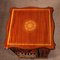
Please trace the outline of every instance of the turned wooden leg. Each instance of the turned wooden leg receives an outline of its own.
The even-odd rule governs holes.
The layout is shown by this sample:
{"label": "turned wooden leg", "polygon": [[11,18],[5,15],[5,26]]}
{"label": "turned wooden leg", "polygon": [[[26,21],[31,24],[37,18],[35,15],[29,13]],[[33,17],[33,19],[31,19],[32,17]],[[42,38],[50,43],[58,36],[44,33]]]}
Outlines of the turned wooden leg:
{"label": "turned wooden leg", "polygon": [[51,49],[43,48],[39,48],[41,49],[36,49],[36,57],[47,58],[49,54],[50,50]]}
{"label": "turned wooden leg", "polygon": [[48,57],[50,50],[51,49],[43,48],[41,49],[39,49],[40,57],[44,58],[47,57]]}
{"label": "turned wooden leg", "polygon": [[37,49],[35,50],[36,54],[36,57],[40,57],[40,54],[39,49]]}

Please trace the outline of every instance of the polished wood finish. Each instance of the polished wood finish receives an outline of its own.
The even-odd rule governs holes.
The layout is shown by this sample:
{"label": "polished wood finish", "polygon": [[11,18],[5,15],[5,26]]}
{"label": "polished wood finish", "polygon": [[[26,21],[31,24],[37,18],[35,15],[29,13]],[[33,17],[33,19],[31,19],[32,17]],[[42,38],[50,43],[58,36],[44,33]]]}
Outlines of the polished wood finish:
{"label": "polished wood finish", "polygon": [[[53,8],[52,7],[42,8],[32,7],[29,7],[25,8],[11,8],[10,11],[10,16],[7,24],[7,28],[6,33],[7,31],[6,36],[6,40],[5,47],[7,48],[16,47],[14,48],[28,49],[44,48],[53,49],[55,48],[54,37],[54,29],[53,14]],[[27,25],[25,24],[27,21]],[[29,24],[30,22],[30,26]]]}

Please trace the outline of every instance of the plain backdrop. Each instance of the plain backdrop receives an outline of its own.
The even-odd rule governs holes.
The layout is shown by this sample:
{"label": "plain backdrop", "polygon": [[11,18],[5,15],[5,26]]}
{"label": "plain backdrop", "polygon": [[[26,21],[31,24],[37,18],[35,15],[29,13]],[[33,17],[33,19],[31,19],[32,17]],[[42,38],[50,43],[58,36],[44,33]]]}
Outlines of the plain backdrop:
{"label": "plain backdrop", "polygon": [[[60,60],[60,0],[0,0],[0,60]],[[47,59],[21,59],[17,57],[14,53],[9,50],[7,50],[4,48],[4,44],[6,35],[6,24],[9,17],[9,9],[12,7],[19,7],[17,8],[26,7],[30,7],[28,6],[39,7],[48,7],[49,6],[54,8],[53,19],[54,17],[55,27],[54,40],[56,44],[56,46],[55,50],[51,51],[50,55],[49,53],[49,58]]]}

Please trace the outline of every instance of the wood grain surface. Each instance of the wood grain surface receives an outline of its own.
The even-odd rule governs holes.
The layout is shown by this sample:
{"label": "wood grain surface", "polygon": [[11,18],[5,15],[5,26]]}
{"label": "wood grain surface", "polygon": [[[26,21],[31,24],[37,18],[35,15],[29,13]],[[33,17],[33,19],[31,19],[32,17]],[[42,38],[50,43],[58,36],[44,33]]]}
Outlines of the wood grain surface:
{"label": "wood grain surface", "polygon": [[[54,49],[55,46],[55,43],[54,43],[54,34],[53,33],[54,33],[54,22],[53,22],[53,16],[52,16],[52,13],[53,13],[53,8],[50,7],[47,7],[47,8],[37,8],[37,7],[34,8],[34,7],[27,7],[27,8],[12,8],[10,9],[10,16],[7,24],[7,30],[6,31],[8,32],[6,33],[6,44],[5,45],[6,48],[9,48],[9,47],[18,47],[18,48],[23,48],[23,49],[34,49],[34,48],[42,48],[43,46],[44,48]],[[25,24],[26,22],[32,21],[30,22],[30,27],[28,26],[29,23],[26,26],[28,26],[28,28],[27,27],[25,28]],[[28,28],[30,28],[31,29],[30,27],[32,27],[33,28],[33,30],[29,30]],[[26,28],[28,29],[26,30]],[[34,26],[35,26],[35,29]],[[32,24],[32,26],[31,25]],[[34,24],[36,24],[34,25]]]}

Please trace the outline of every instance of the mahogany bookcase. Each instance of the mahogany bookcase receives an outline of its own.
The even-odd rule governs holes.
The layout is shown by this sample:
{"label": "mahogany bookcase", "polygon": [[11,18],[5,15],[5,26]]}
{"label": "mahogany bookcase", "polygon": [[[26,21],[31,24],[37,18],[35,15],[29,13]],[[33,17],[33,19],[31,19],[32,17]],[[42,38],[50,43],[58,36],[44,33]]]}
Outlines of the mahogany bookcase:
{"label": "mahogany bookcase", "polygon": [[50,51],[51,50],[55,49],[54,36],[54,31],[55,25],[54,27],[53,12],[53,8],[51,7],[41,8],[35,7],[31,7],[17,8],[14,7],[10,9],[10,14],[9,19],[7,23],[6,34],[6,38],[5,47],[10,49],[20,57],[26,57],[24,56],[20,56],[20,52],[21,54],[25,54],[26,56],[26,54],[30,56],[30,55],[34,54],[36,58],[37,57],[48,57],[48,55]]}

